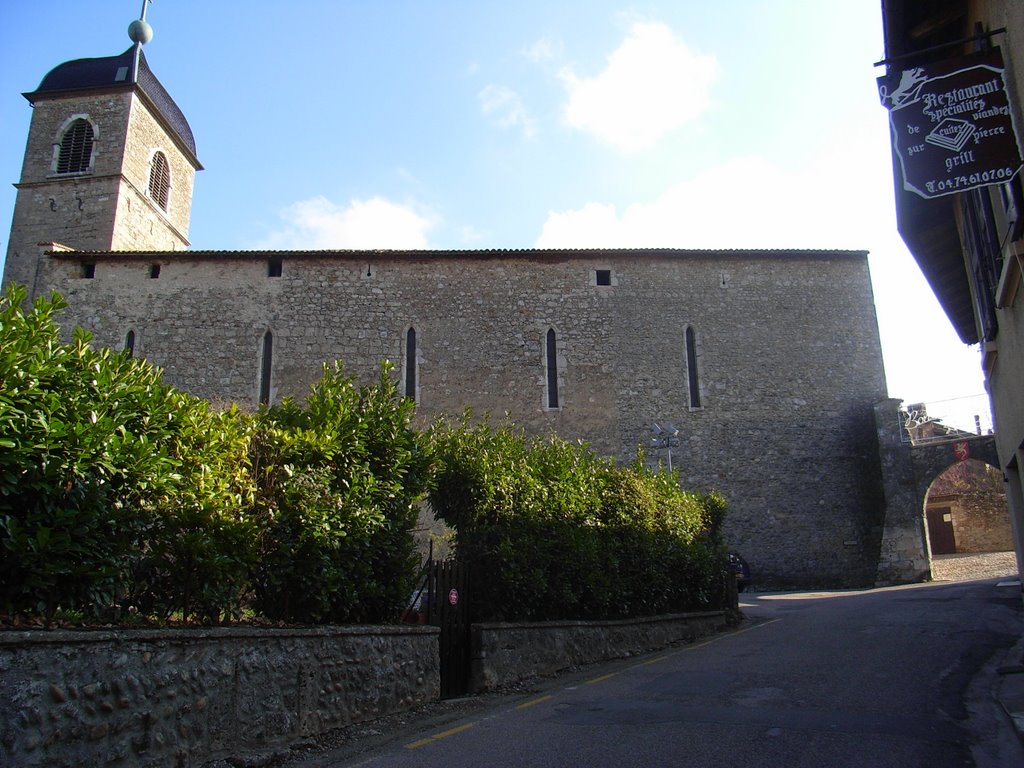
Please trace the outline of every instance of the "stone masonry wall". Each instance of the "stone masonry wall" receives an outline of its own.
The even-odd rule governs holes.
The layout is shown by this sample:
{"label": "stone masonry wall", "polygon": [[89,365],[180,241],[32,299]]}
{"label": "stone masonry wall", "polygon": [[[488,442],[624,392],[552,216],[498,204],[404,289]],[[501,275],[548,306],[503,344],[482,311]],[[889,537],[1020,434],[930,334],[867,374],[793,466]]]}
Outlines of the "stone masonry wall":
{"label": "stone masonry wall", "polygon": [[[281,277],[269,277],[266,254],[203,252],[96,256],[95,279],[83,279],[76,258],[49,258],[40,284],[60,291],[71,302],[65,321],[92,330],[97,343],[120,349],[129,330],[135,333],[135,353],[166,369],[167,381],[204,397],[253,405],[257,402],[264,334],[273,333],[271,399],[305,396],[324,362],[338,359],[364,382],[374,379],[384,358],[402,370],[407,330],[416,328],[419,422],[441,413],[507,414],[530,432],[586,441],[599,453],[629,462],[649,440],[651,423],[669,421],[680,427],[680,444],[672,453],[684,486],[723,491],[730,505],[727,541],[751,563],[754,584],[856,585],[873,582],[879,552],[881,498],[873,404],[886,393],[866,255],[858,252],[596,251],[380,252],[284,253]],[[550,328],[557,337],[559,408],[547,408],[544,339]],[[684,335],[692,326],[697,344],[701,408],[690,408]],[[612,286],[595,285],[595,270],[611,270]],[[163,264],[158,280],[149,278],[151,262]]]}
{"label": "stone masonry wall", "polygon": [[[177,147],[140,98],[135,97],[132,101],[127,138],[127,146],[122,171],[126,184],[132,188],[132,194],[123,194],[118,200],[118,214],[111,249],[152,250],[177,250],[188,246],[187,236],[189,229],[195,169]],[[171,186],[169,191],[168,211],[163,211],[149,199],[148,192],[151,158],[156,150],[163,152],[169,164]]]}
{"label": "stone masonry wall", "polygon": [[[126,118],[129,106],[127,93],[77,98],[72,106],[66,100],[41,99],[35,104],[15,207],[4,272],[4,283],[14,281],[33,288],[39,251],[37,244],[43,240],[63,243],[83,250],[110,249],[114,218],[114,204],[120,187],[120,166],[124,151]],[[86,116],[94,124],[93,167],[91,173],[55,177],[52,165],[55,147],[69,118]]]}
{"label": "stone masonry wall", "polygon": [[688,642],[723,629],[729,623],[726,614],[720,610],[701,613],[666,615],[633,620],[544,622],[540,623],[489,623],[472,625],[472,685],[475,692],[490,690],[536,676],[549,676],[573,667],[638,655],[679,643]]}
{"label": "stone masonry wall", "polygon": [[[1007,509],[1005,493],[997,496],[981,493],[968,493],[958,499],[953,512],[953,522],[958,552],[973,553],[1010,551],[1014,548],[1011,524]],[[1001,476],[998,482],[1002,485]]]}
{"label": "stone masonry wall", "polygon": [[888,399],[877,402],[875,409],[878,446],[885,502],[884,525],[875,583],[878,587],[924,580],[930,576],[930,561],[926,539],[921,495],[918,490],[910,443],[903,440],[900,411],[900,400]]}
{"label": "stone masonry wall", "polygon": [[107,632],[2,632],[0,641],[0,765],[57,768],[87,765],[122,766],[196,766],[220,757],[266,752],[342,725],[367,720],[438,699],[440,688],[436,629],[404,626],[274,630],[270,629],[142,630]]}
{"label": "stone masonry wall", "polygon": [[[57,242],[79,250],[103,250],[129,248],[148,250],[176,250],[186,248],[195,171],[138,97],[126,92],[107,94],[38,99],[34,106],[5,265],[4,282],[14,281],[42,291],[46,286],[35,286],[38,242]],[[54,148],[68,122],[75,117],[86,117],[94,127],[92,170],[88,173],[56,175],[53,168]],[[170,162],[172,184],[169,213],[162,212],[147,197],[150,158],[154,149],[162,149]]]}

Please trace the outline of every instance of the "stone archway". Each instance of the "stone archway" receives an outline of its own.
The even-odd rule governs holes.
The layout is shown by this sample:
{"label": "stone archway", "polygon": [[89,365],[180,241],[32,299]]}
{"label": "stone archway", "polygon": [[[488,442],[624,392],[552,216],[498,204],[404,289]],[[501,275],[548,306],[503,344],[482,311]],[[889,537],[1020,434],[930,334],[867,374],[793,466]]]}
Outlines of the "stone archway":
{"label": "stone archway", "polygon": [[910,448],[918,496],[923,500],[927,493],[928,489],[939,475],[958,463],[971,459],[980,461],[1000,469],[994,435],[977,435],[979,436],[960,437],[944,442],[931,443],[924,445],[912,445]]}
{"label": "stone archway", "polygon": [[991,462],[969,457],[950,466],[938,474],[926,491],[924,510],[930,555],[933,560],[933,578],[935,556],[962,555],[1012,551],[1014,547],[1011,520],[1008,511],[1004,474]]}
{"label": "stone archway", "polygon": [[927,492],[933,481],[949,467],[970,457],[999,468],[994,435],[958,435],[949,439],[915,446],[905,436],[899,416],[899,400],[889,399],[876,404],[875,411],[885,503],[883,528],[876,582],[877,586],[915,582],[930,579],[931,563],[924,514]]}

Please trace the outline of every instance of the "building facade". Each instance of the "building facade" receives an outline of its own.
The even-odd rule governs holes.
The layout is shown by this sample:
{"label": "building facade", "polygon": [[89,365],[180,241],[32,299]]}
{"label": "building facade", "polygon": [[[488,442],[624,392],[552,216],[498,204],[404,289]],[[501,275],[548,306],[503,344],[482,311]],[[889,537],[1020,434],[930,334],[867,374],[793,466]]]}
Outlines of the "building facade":
{"label": "building facade", "polygon": [[[186,122],[135,50],[118,57],[70,62],[55,69],[29,97],[34,110],[4,280],[26,284],[34,296],[58,290],[70,303],[62,321],[91,330],[97,344],[129,350],[166,369],[166,381],[208,399],[254,407],[287,396],[302,398],[326,361],[340,360],[360,380],[373,380],[388,359],[405,394],[415,399],[421,424],[440,414],[506,415],[533,435],[553,433],[589,443],[596,452],[629,462],[650,441],[652,424],[672,422],[679,430],[671,461],[687,487],[721,490],[728,500],[727,542],[750,562],[758,584],[863,585],[874,582],[882,533],[882,505],[873,405],[887,394],[866,253],[855,251],[692,251],[675,249],[253,252],[185,250],[193,174],[200,167]],[[667,460],[666,450],[654,450],[650,460]]]}
{"label": "building facade", "polygon": [[[1021,99],[1024,76],[1024,4],[1010,0],[933,0],[929,2],[883,0],[887,78],[881,93],[888,106],[913,105],[913,99],[922,92],[930,122],[922,132],[921,155],[935,151],[952,171],[930,188],[915,183],[911,160],[903,155],[907,146],[894,129],[894,169],[898,228],[964,344],[980,344],[986,384],[991,399],[1000,467],[1004,476],[1019,567],[1024,561],[1024,302],[1021,285],[1024,262],[1024,204],[1020,174]],[[983,77],[974,84],[959,79],[961,72],[980,71]],[[993,158],[985,156],[990,139],[1000,140]]]}

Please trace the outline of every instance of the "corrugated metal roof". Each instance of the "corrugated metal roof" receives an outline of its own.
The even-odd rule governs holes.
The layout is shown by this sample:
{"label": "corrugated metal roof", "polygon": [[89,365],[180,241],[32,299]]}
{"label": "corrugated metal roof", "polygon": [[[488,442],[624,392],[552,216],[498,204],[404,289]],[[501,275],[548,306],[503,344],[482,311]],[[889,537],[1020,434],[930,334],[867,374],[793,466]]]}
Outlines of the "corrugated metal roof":
{"label": "corrugated metal roof", "polygon": [[867,250],[803,249],[685,249],[663,248],[579,248],[575,249],[470,249],[464,250],[442,249],[430,250],[362,249],[314,250],[189,250],[165,251],[54,251],[52,255],[63,258],[84,257],[118,259],[142,259],[165,258],[170,260],[191,258],[212,259],[233,259],[264,258],[268,256],[297,259],[335,257],[339,259],[394,258],[421,259],[448,258],[479,259],[566,259],[589,258],[598,259],[652,257],[671,258],[867,258]]}

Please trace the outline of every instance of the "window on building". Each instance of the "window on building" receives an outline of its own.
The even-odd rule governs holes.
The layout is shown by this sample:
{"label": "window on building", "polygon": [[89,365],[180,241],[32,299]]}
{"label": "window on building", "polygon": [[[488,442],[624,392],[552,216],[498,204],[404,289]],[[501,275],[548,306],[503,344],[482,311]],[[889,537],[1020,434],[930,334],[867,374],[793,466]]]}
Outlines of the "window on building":
{"label": "window on building", "polygon": [[163,211],[168,210],[170,182],[170,171],[167,159],[163,152],[157,151],[153,156],[151,161],[149,181],[149,196]]}
{"label": "window on building", "polygon": [[416,332],[414,328],[410,327],[407,332],[405,350],[405,370],[404,393],[406,397],[415,401],[416,399],[417,372],[416,367]]}
{"label": "window on building", "polygon": [[558,374],[557,365],[557,344],[555,330],[549,329],[546,336],[546,357],[547,407],[552,409],[559,408]]}
{"label": "window on building", "polygon": [[86,262],[81,264],[81,274],[83,278],[88,279],[93,279],[95,276],[96,264],[91,262]]}
{"label": "window on building", "polygon": [[689,397],[689,404],[690,408],[701,408],[701,403],[698,368],[697,365],[697,352],[695,334],[692,326],[687,326],[685,333],[685,347]]}
{"label": "window on building", "polygon": [[134,357],[135,337],[135,333],[133,330],[129,330],[126,335],[123,350],[128,357]]}
{"label": "window on building", "polygon": [[1020,239],[1024,233],[1024,193],[1022,189],[1020,173],[1009,182],[997,186],[989,187],[995,221],[998,244],[1001,250],[1006,248],[1008,244]]}
{"label": "window on building", "polygon": [[161,271],[161,265],[157,264],[150,265],[149,275],[151,279],[155,279],[159,278]]}
{"label": "window on building", "polygon": [[268,331],[264,334],[263,341],[261,363],[259,394],[259,402],[262,404],[270,404],[271,388],[272,356],[273,340],[272,333]]}
{"label": "window on building", "polygon": [[1002,259],[992,201],[985,188],[967,191],[959,196],[963,225],[963,245],[975,295],[975,312],[979,335],[986,341],[994,340],[997,332],[997,323],[995,311],[995,291],[1002,269]]}
{"label": "window on building", "polygon": [[56,171],[58,174],[79,173],[88,172],[91,168],[91,163],[94,140],[94,131],[90,122],[82,118],[77,118],[69,125],[62,136],[59,149]]}
{"label": "window on building", "polygon": [[612,282],[611,277],[611,270],[607,269],[599,269],[595,271],[595,283],[599,286],[611,286]]}
{"label": "window on building", "polygon": [[283,268],[283,261],[281,257],[270,257],[268,260],[268,277],[277,278],[282,276]]}

